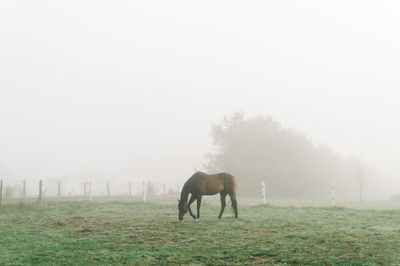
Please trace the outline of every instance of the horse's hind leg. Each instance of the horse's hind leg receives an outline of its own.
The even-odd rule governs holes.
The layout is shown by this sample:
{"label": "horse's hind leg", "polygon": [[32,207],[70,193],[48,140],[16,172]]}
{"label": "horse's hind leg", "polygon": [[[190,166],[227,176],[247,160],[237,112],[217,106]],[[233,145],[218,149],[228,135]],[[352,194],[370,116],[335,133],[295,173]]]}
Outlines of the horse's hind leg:
{"label": "horse's hind leg", "polygon": [[239,218],[238,217],[238,212],[237,205],[236,194],[234,191],[233,193],[229,193],[230,199],[231,197],[232,206],[234,210],[235,215],[235,219]]}
{"label": "horse's hind leg", "polygon": [[188,206],[189,214],[193,217],[191,218],[196,219],[196,216],[193,214],[191,209],[190,206],[196,199],[196,197],[192,195],[191,196],[190,200],[189,198]]}
{"label": "horse's hind leg", "polygon": [[200,217],[200,209],[202,197],[201,195],[197,197],[197,219],[201,218]]}
{"label": "horse's hind leg", "polygon": [[226,197],[227,193],[225,191],[221,191],[223,192],[220,192],[221,205],[221,209],[220,213],[218,217],[219,219],[221,218],[225,208],[226,204]]}

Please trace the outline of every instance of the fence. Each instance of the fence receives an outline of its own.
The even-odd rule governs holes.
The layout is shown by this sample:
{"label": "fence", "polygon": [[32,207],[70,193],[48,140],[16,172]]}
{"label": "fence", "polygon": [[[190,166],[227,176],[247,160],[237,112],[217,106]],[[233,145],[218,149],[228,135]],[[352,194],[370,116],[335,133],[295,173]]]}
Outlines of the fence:
{"label": "fence", "polygon": [[[95,180],[97,181],[89,180],[74,179],[70,180],[22,180],[15,182],[5,182],[0,179],[0,205],[6,201],[22,199],[36,199],[40,201],[44,198],[51,197],[85,197],[89,200],[93,200],[93,196],[105,197],[120,196],[140,197],[142,201],[146,202],[147,196],[156,195],[179,194],[182,187],[180,183],[161,183],[149,181],[138,182],[109,180],[103,181]],[[262,204],[268,203],[267,196],[267,186],[265,182],[261,182],[261,200]],[[335,183],[330,184],[331,193],[330,197],[332,206],[336,206]]]}
{"label": "fence", "polygon": [[[331,191],[331,206],[336,206],[336,190],[335,183],[331,183],[330,187]],[[266,185],[264,181],[262,182],[261,183],[261,196],[262,204],[266,204],[267,202]]]}
{"label": "fence", "polygon": [[147,196],[169,194],[180,194],[181,183],[163,183],[148,181],[137,182],[129,181],[107,180],[106,181],[73,179],[71,180],[30,180],[8,181],[0,180],[0,205],[6,201],[21,199],[36,199],[40,201],[44,198],[53,197],[87,197],[90,201],[93,196],[103,197],[122,196],[140,196],[144,202]]}

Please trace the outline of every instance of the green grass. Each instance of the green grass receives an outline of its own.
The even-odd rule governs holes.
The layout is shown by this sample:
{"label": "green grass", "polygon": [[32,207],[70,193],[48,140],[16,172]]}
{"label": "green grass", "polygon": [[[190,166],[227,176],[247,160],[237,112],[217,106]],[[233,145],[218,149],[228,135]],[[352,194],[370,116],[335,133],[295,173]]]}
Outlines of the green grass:
{"label": "green grass", "polygon": [[31,203],[11,204],[0,207],[0,265],[48,264],[53,265],[72,264],[76,265],[95,264],[283,264],[400,264],[400,210],[388,210],[354,209],[339,207],[282,207],[267,205],[246,205],[239,200],[239,220],[235,222],[229,206],[221,220],[216,219],[220,208],[215,199],[208,199],[202,209],[202,216],[199,222],[195,222],[187,214],[183,222],[178,221],[176,200],[165,198],[146,203],[130,200],[106,201],[98,199],[91,202],[83,201],[50,201],[43,203]]}

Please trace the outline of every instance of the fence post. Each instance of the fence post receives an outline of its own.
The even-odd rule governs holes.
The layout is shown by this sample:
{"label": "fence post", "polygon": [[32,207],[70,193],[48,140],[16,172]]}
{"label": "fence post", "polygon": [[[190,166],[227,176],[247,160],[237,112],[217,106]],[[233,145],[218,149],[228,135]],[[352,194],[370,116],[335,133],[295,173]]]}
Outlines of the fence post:
{"label": "fence post", "polygon": [[335,206],[335,183],[331,183],[331,205],[334,206]]}
{"label": "fence post", "polygon": [[92,201],[92,184],[93,183],[89,182],[89,201]]}
{"label": "fence post", "polygon": [[39,182],[39,201],[43,200],[42,199],[42,188],[43,184],[41,179]]}
{"label": "fence post", "polygon": [[2,204],[2,196],[3,186],[3,182],[4,181],[0,180],[0,207]]}
{"label": "fence post", "polygon": [[107,193],[108,197],[110,196],[110,192],[109,181],[106,182]]}
{"label": "fence post", "polygon": [[146,200],[146,186],[144,180],[143,182],[143,190],[142,199],[144,203]]}
{"label": "fence post", "polygon": [[129,183],[129,196],[132,196],[132,184],[130,180]]}
{"label": "fence post", "polygon": [[57,196],[60,197],[61,195],[61,181],[59,181],[57,182],[58,188]]}
{"label": "fence post", "polygon": [[84,187],[84,194],[83,192],[84,195],[82,196],[86,197],[87,195],[87,183],[85,182],[83,183]]}
{"label": "fence post", "polygon": [[26,180],[23,180],[23,198],[26,198]]}
{"label": "fence post", "polygon": [[166,188],[166,184],[164,182],[163,184],[163,194],[167,194]]}
{"label": "fence post", "polygon": [[265,186],[265,182],[264,181],[261,183],[262,187],[262,200],[263,204],[266,204],[266,199]]}

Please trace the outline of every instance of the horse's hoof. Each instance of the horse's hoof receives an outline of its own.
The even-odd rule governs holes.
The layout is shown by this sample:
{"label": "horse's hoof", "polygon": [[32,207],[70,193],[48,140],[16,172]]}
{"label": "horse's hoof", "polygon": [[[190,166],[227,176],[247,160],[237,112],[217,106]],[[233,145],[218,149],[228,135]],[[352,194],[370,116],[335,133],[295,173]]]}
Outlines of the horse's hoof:
{"label": "horse's hoof", "polygon": [[194,219],[194,222],[198,222],[199,220],[198,219]]}

